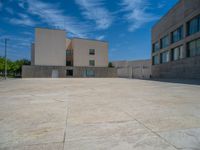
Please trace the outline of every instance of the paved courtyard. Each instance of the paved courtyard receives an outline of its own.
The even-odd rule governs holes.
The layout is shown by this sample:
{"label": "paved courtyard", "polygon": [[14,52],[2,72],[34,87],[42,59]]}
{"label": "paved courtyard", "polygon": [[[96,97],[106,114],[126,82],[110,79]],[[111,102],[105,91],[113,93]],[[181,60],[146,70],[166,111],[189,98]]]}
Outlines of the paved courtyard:
{"label": "paved courtyard", "polygon": [[3,150],[200,150],[200,86],[196,85],[150,81],[122,79],[113,79],[18,79],[14,80],[0,81],[0,149]]}

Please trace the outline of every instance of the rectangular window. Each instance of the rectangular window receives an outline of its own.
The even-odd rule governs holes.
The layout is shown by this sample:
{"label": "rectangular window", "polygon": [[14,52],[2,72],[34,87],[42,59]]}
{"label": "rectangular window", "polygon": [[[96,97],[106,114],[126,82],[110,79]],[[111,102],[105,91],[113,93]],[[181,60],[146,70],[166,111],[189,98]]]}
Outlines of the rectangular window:
{"label": "rectangular window", "polygon": [[95,77],[95,72],[92,70],[87,69],[86,72],[86,77]]}
{"label": "rectangular window", "polygon": [[66,66],[72,66],[72,61],[66,61]]}
{"label": "rectangular window", "polygon": [[172,50],[172,59],[173,61],[178,60],[184,58],[183,47],[184,46],[181,46],[177,47],[173,49]]}
{"label": "rectangular window", "polygon": [[181,40],[182,38],[183,40],[183,26],[180,27],[176,30],[173,32],[172,33],[171,37],[172,35],[172,43],[174,43]]}
{"label": "rectangular window", "polygon": [[161,49],[167,47],[169,44],[169,36],[165,36],[165,37],[161,39]]}
{"label": "rectangular window", "polygon": [[93,60],[89,60],[89,66],[95,66],[95,61]]}
{"label": "rectangular window", "polygon": [[66,56],[72,56],[72,50],[66,50]]}
{"label": "rectangular window", "polygon": [[187,35],[191,35],[196,33],[200,31],[200,16],[196,17],[188,22],[187,25],[188,32]]}
{"label": "rectangular window", "polygon": [[161,53],[161,63],[165,63],[169,62],[170,58],[169,60],[170,56],[169,58],[169,51],[168,51]]}
{"label": "rectangular window", "polygon": [[200,39],[199,39],[189,42],[187,48],[188,46],[187,52],[187,56],[190,57],[200,55]]}
{"label": "rectangular window", "polygon": [[153,52],[155,52],[159,50],[160,49],[159,46],[159,42],[157,42],[153,44]]}
{"label": "rectangular window", "polygon": [[91,55],[95,55],[95,49],[89,49],[89,54]]}
{"label": "rectangular window", "polygon": [[156,56],[153,56],[152,62],[153,60],[153,65],[155,65],[159,64],[159,59],[158,55],[154,55]]}

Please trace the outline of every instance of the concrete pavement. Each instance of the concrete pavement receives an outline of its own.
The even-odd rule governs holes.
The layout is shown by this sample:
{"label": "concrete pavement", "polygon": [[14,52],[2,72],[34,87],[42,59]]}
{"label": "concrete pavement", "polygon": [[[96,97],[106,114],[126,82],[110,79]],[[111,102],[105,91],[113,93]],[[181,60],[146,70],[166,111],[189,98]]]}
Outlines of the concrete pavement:
{"label": "concrete pavement", "polygon": [[200,86],[196,85],[173,83],[152,81],[121,79],[116,78],[114,79],[23,79],[0,81],[0,149],[3,150],[95,150],[175,150],[179,149],[188,150],[200,150]]}

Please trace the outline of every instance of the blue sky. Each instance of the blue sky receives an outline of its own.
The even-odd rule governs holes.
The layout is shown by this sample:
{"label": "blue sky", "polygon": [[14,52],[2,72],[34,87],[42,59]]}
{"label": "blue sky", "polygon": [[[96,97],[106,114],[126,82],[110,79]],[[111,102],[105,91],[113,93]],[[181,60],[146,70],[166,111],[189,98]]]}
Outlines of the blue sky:
{"label": "blue sky", "polygon": [[109,60],[126,60],[149,59],[151,50],[151,28],[170,8],[178,2],[178,0],[58,0],[0,0],[0,56],[4,56],[4,38],[9,38],[8,45],[8,58],[14,60],[22,58],[30,59],[30,45],[34,40],[34,27],[44,27],[60,29],[66,29],[68,37],[79,37],[84,38],[104,40],[109,42]]}

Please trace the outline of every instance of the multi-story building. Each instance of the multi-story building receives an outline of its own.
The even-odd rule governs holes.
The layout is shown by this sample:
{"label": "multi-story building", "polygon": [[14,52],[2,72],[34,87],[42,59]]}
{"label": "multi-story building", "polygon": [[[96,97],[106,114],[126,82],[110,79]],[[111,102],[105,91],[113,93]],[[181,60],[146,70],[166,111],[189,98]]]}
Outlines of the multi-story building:
{"label": "multi-story building", "polygon": [[56,30],[40,28],[35,28],[35,42],[32,46],[31,59],[31,66],[23,66],[23,70],[22,73],[23,77],[116,77],[116,72],[115,68],[108,68],[108,43],[103,41],[83,39],[79,38],[74,38],[70,39],[66,38],[66,34],[64,30]]}
{"label": "multi-story building", "polygon": [[180,0],[152,29],[152,77],[161,78],[200,78],[200,0]]}

